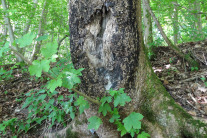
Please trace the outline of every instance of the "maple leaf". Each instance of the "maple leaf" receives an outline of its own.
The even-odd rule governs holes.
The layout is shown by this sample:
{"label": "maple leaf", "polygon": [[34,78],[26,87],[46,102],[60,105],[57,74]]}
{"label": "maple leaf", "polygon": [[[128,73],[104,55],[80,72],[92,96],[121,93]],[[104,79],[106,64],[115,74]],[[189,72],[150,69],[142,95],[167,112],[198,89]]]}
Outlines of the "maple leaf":
{"label": "maple leaf", "polygon": [[114,107],[117,107],[118,105],[123,106],[127,103],[125,102],[130,102],[131,100],[131,99],[126,93],[122,93],[124,94],[121,94],[115,97],[114,100]]}
{"label": "maple leaf", "polygon": [[88,120],[90,123],[88,126],[88,129],[93,129],[97,130],[102,123],[102,121],[99,117],[95,116],[90,117]]}
{"label": "maple leaf", "polygon": [[62,85],[62,80],[63,79],[59,78],[56,80],[54,79],[50,81],[47,87],[49,90],[50,88],[51,93],[52,92],[58,87],[61,87]]}
{"label": "maple leaf", "polygon": [[36,75],[37,77],[41,77],[42,70],[43,71],[48,72],[50,67],[50,61],[48,60],[44,60],[40,61],[36,60],[34,61],[33,61],[31,66],[29,67],[29,71],[31,75]]}
{"label": "maple leaf", "polygon": [[130,115],[123,120],[124,126],[128,132],[129,131],[133,128],[136,129],[141,129],[141,124],[140,120],[143,119],[143,115],[142,115],[138,113],[132,112]]}
{"label": "maple leaf", "polygon": [[26,47],[27,46],[31,44],[33,40],[36,36],[37,35],[32,33],[28,33],[24,35],[19,39],[17,40],[17,44],[18,43],[20,48]]}
{"label": "maple leaf", "polygon": [[141,134],[139,134],[137,138],[147,138],[151,136],[147,133],[143,131]]}
{"label": "maple leaf", "polygon": [[80,114],[82,114],[84,110],[89,108],[89,103],[85,100],[83,96],[79,96],[79,97],[75,103],[76,106],[80,106],[79,107]]}
{"label": "maple leaf", "polygon": [[109,104],[108,103],[104,103],[106,104],[100,106],[99,108],[99,112],[102,112],[105,117],[108,111],[109,113],[111,110],[111,108]]}
{"label": "maple leaf", "polygon": [[110,96],[106,97],[101,98],[100,102],[102,103],[103,106],[106,102],[110,103],[112,101],[112,97]]}
{"label": "maple leaf", "polygon": [[51,57],[52,57],[53,54],[57,53],[58,44],[56,43],[47,43],[46,46],[42,47],[41,50],[41,54],[47,59]]}

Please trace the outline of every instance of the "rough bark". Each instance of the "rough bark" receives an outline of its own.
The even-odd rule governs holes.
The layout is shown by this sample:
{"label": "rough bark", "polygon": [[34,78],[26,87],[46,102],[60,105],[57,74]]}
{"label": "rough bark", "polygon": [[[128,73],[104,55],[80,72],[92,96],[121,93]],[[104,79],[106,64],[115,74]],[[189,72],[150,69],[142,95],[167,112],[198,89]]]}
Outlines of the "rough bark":
{"label": "rough bark", "polygon": [[[124,88],[133,101],[120,111],[124,117],[132,111],[137,111],[142,113],[145,117],[143,121],[146,130],[150,133],[152,138],[189,137],[202,137],[207,136],[207,125],[195,120],[189,115],[179,106],[174,101],[167,92],[155,75],[145,54],[141,31],[141,19],[140,0],[129,0],[125,1],[115,0],[108,1],[100,0],[70,0],[70,23],[71,45],[71,52],[73,63],[76,68],[84,68],[82,80],[79,90],[91,96],[100,97],[104,95],[106,90],[111,88],[115,89]],[[96,133],[101,137],[119,137],[119,134],[113,126],[104,121],[104,123]],[[97,116],[97,107],[93,106],[90,110],[85,112],[87,117],[96,114]]]}
{"label": "rough bark", "polygon": [[105,2],[100,0],[96,1],[91,0],[87,1],[81,1],[79,2],[72,0],[70,4],[71,4],[70,26],[71,36],[71,52],[73,59],[74,65],[78,68],[85,68],[83,75],[81,87],[82,91],[87,92],[87,94],[95,96],[100,96],[105,93],[105,90],[109,90],[111,88],[115,89],[123,87],[129,92],[134,90],[134,74],[136,67],[138,64],[138,56],[139,46],[138,44],[139,40],[135,15],[135,6],[132,0],[130,5],[128,1],[124,1],[120,2],[116,1],[111,1]]}

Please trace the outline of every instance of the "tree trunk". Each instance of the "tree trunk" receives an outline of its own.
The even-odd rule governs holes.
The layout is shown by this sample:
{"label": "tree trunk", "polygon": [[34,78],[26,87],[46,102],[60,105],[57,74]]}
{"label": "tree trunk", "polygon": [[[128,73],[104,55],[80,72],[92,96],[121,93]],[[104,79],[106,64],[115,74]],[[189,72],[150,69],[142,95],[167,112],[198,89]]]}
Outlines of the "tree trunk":
{"label": "tree trunk", "polygon": [[[146,47],[149,48],[150,48],[150,44],[153,42],[152,27],[151,15],[150,15],[149,11],[146,6],[144,2],[144,0],[143,1],[143,14],[144,28],[144,42]],[[148,1],[149,3],[149,0]]]}
{"label": "tree trunk", "polygon": [[29,18],[26,24],[26,26],[23,31],[23,34],[27,34],[31,25],[31,22],[34,17],[36,11],[37,3],[38,5],[38,0],[33,0],[33,10],[32,10]]}
{"label": "tree trunk", "polygon": [[199,0],[195,0],[194,5],[194,9],[196,13],[195,14],[195,20],[196,18],[195,23],[197,31],[197,35],[200,35],[196,37],[198,37],[198,38],[202,36],[200,36],[202,33],[202,27],[201,14],[197,14],[200,12],[200,1]]}
{"label": "tree trunk", "polygon": [[[44,34],[44,28],[46,25],[46,21],[48,9],[48,0],[45,0],[44,3],[41,15],[40,22],[39,22],[38,37],[45,35]],[[40,41],[36,43],[33,49],[33,51],[31,57],[31,61],[36,60],[38,57],[38,55],[40,52],[42,41]]]}
{"label": "tree trunk", "polygon": [[[178,34],[179,30],[178,19],[178,6],[176,5],[174,5],[173,14],[173,19],[172,17],[173,25],[173,31],[174,45],[177,45],[178,41]],[[177,0],[173,1],[177,4]]]}
{"label": "tree trunk", "polygon": [[[103,0],[70,0],[70,16],[71,54],[74,65],[77,68],[85,68],[83,72],[82,82],[80,85],[79,90],[93,97],[100,97],[106,94],[105,91],[111,88],[114,89],[125,88],[125,90],[132,99],[131,103],[121,110],[123,116],[127,116],[130,112],[135,111],[142,113],[145,116],[143,121],[145,130],[150,133],[152,138],[189,137],[202,137],[207,136],[207,125],[195,120],[178,105],[173,100],[157,78],[153,71],[145,53],[143,43],[141,31],[141,4],[140,0],[129,0],[125,1],[119,0],[114,0],[103,2]],[[114,126],[104,121],[102,125],[97,132],[98,136],[107,138],[112,137],[119,137],[119,134]],[[85,112],[88,118],[92,115],[98,114],[95,105],[90,110]]]}
{"label": "tree trunk", "polygon": [[[9,33],[10,41],[10,45],[12,45],[12,43],[13,43],[15,39],[14,34],[10,20],[8,11],[7,14],[6,12],[4,17],[5,23],[6,27],[7,26]],[[1,0],[3,9],[6,11],[7,10],[7,6],[5,0]],[[16,56],[16,60],[17,62],[21,62],[22,60],[18,55],[14,55]],[[14,48],[19,51],[21,50],[17,47]]]}

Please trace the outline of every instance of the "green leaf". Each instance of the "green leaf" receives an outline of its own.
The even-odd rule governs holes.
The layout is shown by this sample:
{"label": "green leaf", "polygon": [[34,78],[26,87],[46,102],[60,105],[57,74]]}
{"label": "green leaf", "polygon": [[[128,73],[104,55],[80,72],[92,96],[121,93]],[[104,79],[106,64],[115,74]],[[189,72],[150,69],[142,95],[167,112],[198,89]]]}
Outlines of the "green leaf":
{"label": "green leaf", "polygon": [[141,129],[141,124],[140,120],[143,119],[143,115],[142,115],[138,113],[132,112],[130,115],[123,120],[124,126],[128,132],[129,131],[133,128],[136,129]]}
{"label": "green leaf", "polygon": [[46,46],[42,47],[41,50],[41,54],[47,59],[51,57],[52,57],[53,54],[57,53],[57,50],[58,46],[57,42],[53,43],[47,43]]}
{"label": "green leaf", "polygon": [[50,61],[48,60],[44,60],[40,61],[36,60],[34,61],[33,61],[31,66],[29,67],[29,71],[31,75],[36,75],[37,77],[41,77],[42,70],[43,71],[48,72],[50,67]]}
{"label": "green leaf", "polygon": [[44,118],[37,118],[35,121],[39,124],[41,124],[42,120],[44,120]]}
{"label": "green leaf", "polygon": [[53,104],[55,100],[54,99],[50,99],[48,103],[51,105],[53,105]]}
{"label": "green leaf", "polygon": [[50,67],[49,63],[50,65],[50,61],[48,60],[41,60],[41,65],[42,69],[44,72],[48,72]]}
{"label": "green leaf", "polygon": [[30,127],[30,124],[26,124],[25,127],[24,131],[25,130],[26,133],[29,129]]}
{"label": "green leaf", "polygon": [[201,80],[204,81],[207,79],[204,77],[202,77]]}
{"label": "green leaf", "polygon": [[37,99],[37,101],[40,100],[42,101],[46,98],[47,94],[44,94],[40,95]]}
{"label": "green leaf", "polygon": [[143,131],[142,133],[137,136],[137,138],[147,138],[151,136],[147,133]]}
{"label": "green leaf", "polygon": [[64,99],[63,95],[61,95],[58,97],[58,101],[63,100]]}
{"label": "green leaf", "polygon": [[112,97],[110,96],[106,97],[101,98],[100,102],[102,103],[103,106],[106,102],[110,103],[112,101]]}
{"label": "green leaf", "polygon": [[111,89],[109,90],[109,94],[112,96],[116,97],[117,95],[125,93],[124,92],[124,88],[120,88],[118,91]]}
{"label": "green leaf", "polygon": [[125,125],[123,125],[119,122],[116,123],[118,127],[118,129],[116,130],[121,131],[121,136],[125,135],[127,132],[127,131],[124,126]]}
{"label": "green leaf", "polygon": [[22,107],[22,109],[28,106],[33,100],[33,96],[29,97],[28,97],[24,103]]}
{"label": "green leaf", "polygon": [[119,118],[121,117],[119,116],[121,115],[115,114],[110,118],[109,122],[112,123],[116,121],[117,120],[121,120]]}
{"label": "green leaf", "polygon": [[118,93],[118,91],[110,89],[109,92],[110,95],[113,96],[117,95]]}
{"label": "green leaf", "polygon": [[48,35],[44,35],[39,37],[35,40],[37,41],[39,41],[46,40],[48,37]]}
{"label": "green leaf", "polygon": [[88,119],[89,122],[88,129],[93,129],[98,130],[99,126],[102,124],[102,120],[98,117],[97,116],[93,116]]}
{"label": "green leaf", "polygon": [[61,87],[62,85],[62,79],[60,78],[56,79],[58,80],[53,79],[49,81],[47,88],[52,92],[58,87]]}
{"label": "green leaf", "polygon": [[28,33],[24,35],[19,39],[17,40],[17,44],[18,43],[20,48],[22,48],[31,44],[33,40],[36,36],[37,35],[32,33]]}
{"label": "green leaf", "polygon": [[10,50],[9,46],[9,42],[5,42],[7,43],[2,47],[0,49],[0,57],[2,57],[3,53],[4,53]]}
{"label": "green leaf", "polygon": [[75,117],[75,112],[73,111],[73,107],[71,107],[73,106],[69,107],[70,115],[71,119],[74,119]]}
{"label": "green leaf", "polygon": [[65,76],[64,74],[65,77],[63,79],[63,87],[70,89],[72,89],[74,85],[81,82],[81,81],[77,74],[75,74],[71,72],[65,72]]}
{"label": "green leaf", "polygon": [[54,117],[58,114],[57,113],[56,111],[52,111],[48,117],[51,118],[56,118]]}
{"label": "green leaf", "polygon": [[127,103],[125,102],[130,102],[131,100],[131,99],[126,93],[122,93],[124,94],[121,94],[115,97],[114,102],[114,106],[117,107],[118,105],[123,106]]}
{"label": "green leaf", "polygon": [[204,82],[204,83],[207,88],[207,82]]}
{"label": "green leaf", "polygon": [[109,104],[108,103],[104,103],[106,104],[102,105],[99,107],[99,111],[97,112],[102,112],[103,115],[106,116],[107,112],[111,112],[111,108]]}
{"label": "green leaf", "polygon": [[81,114],[82,114],[84,110],[89,108],[89,104],[88,101],[84,100],[84,97],[83,96],[79,96],[79,97],[75,103],[75,106],[79,106],[80,115]]}

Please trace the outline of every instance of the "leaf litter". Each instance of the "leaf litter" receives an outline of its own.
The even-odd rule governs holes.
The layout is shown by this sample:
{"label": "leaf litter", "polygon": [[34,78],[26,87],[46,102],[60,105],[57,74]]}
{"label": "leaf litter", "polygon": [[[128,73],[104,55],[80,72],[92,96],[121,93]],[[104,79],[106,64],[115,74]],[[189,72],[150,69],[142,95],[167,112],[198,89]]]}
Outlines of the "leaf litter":
{"label": "leaf litter", "polygon": [[197,117],[201,117],[207,120],[207,40],[196,42],[192,42],[184,43],[177,46],[186,54],[190,54],[200,65],[200,70],[195,67],[190,67],[188,63],[176,55],[176,53],[171,50],[167,47],[163,46],[158,47],[155,51],[156,57],[150,61],[154,70],[154,71],[162,82],[166,89],[176,102],[184,108],[187,112],[193,116]]}

